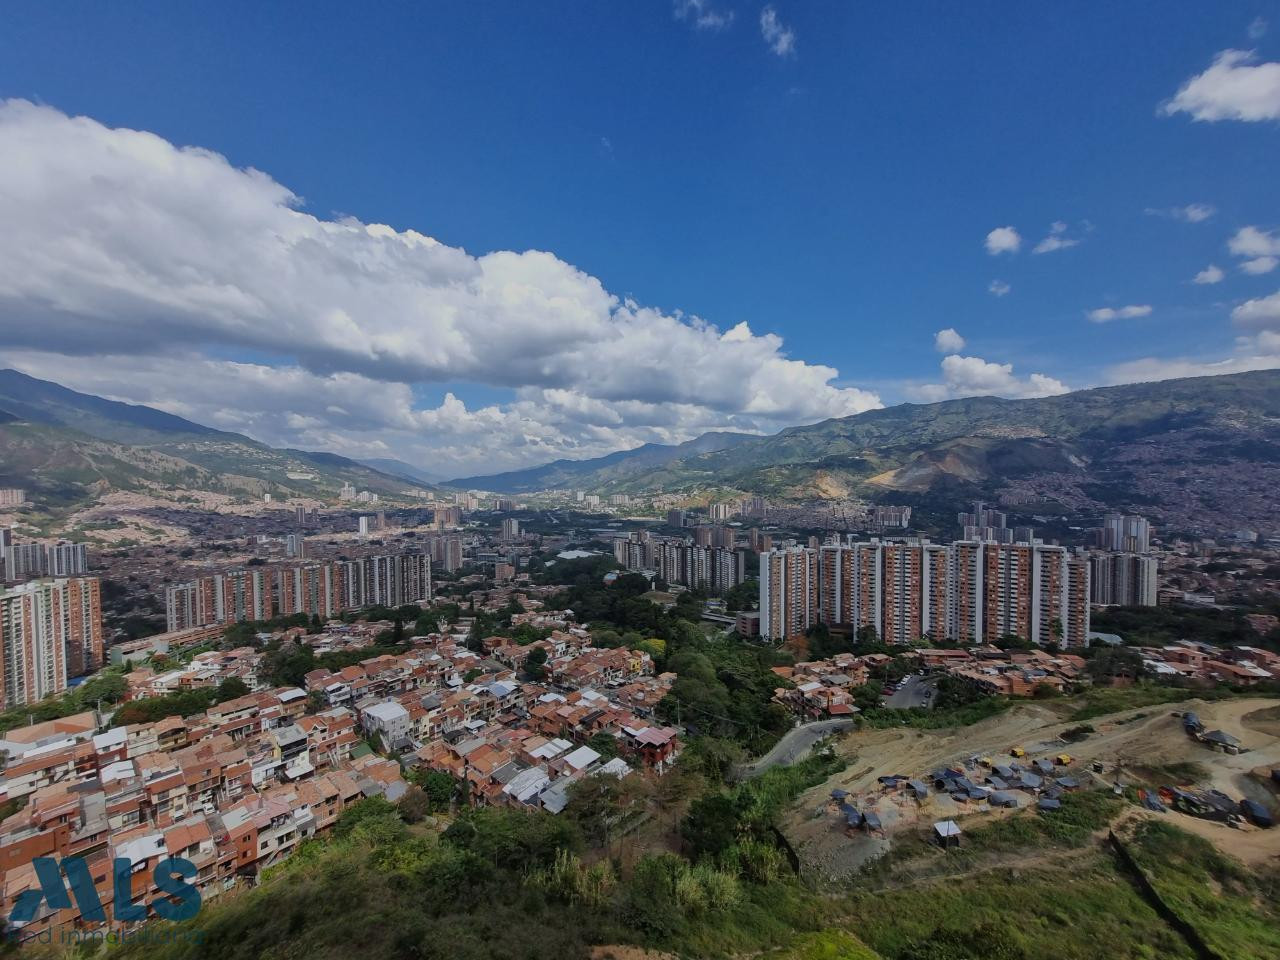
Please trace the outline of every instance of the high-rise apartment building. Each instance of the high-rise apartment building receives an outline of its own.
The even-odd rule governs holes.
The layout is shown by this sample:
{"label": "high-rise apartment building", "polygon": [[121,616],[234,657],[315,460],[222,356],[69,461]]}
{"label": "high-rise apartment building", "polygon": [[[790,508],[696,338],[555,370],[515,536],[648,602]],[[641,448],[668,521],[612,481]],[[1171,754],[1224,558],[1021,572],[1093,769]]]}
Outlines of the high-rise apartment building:
{"label": "high-rise apartment building", "polygon": [[86,544],[60,541],[52,545],[40,542],[12,543],[4,548],[5,575],[8,580],[47,576],[62,577],[81,576],[89,571]]}
{"label": "high-rise apartment building", "polygon": [[434,526],[436,530],[442,531],[449,528],[455,528],[461,526],[462,518],[462,508],[457,506],[450,507],[436,507],[434,514]]}
{"label": "high-rise apartment building", "polygon": [[[885,643],[903,644],[929,637],[976,644],[1014,635],[1042,644],[1063,643],[1082,645],[1087,641],[1089,618],[1089,566],[1087,560],[1057,546],[970,541],[941,545],[918,540],[874,541],[826,544],[817,549],[816,620],[857,630],[870,626]],[[783,640],[817,622],[802,613],[810,598],[797,592],[788,567],[799,548],[790,547],[761,554],[761,635]]]}
{"label": "high-rise apartment building", "polygon": [[442,571],[451,573],[460,569],[463,564],[463,542],[460,536],[434,537],[431,542],[431,556],[433,564],[438,566]]}
{"label": "high-rise apartment building", "polygon": [[962,540],[1014,544],[1032,543],[1034,539],[1034,529],[1029,526],[1008,527],[1007,522],[1008,516],[1004,512],[990,508],[984,502],[975,502],[972,513],[959,513],[956,519],[963,529]]}
{"label": "high-rise apartment building", "polygon": [[167,630],[173,631],[211,624],[264,620],[300,613],[330,617],[343,611],[377,605],[392,607],[431,600],[431,559],[427,554],[411,553],[296,566],[261,566],[232,570],[169,586],[166,591]]}
{"label": "high-rise apartment building", "polygon": [[26,503],[26,499],[25,490],[21,488],[0,488],[0,508],[20,506]]}
{"label": "high-rise apartment building", "polygon": [[746,551],[699,544],[685,540],[652,537],[648,531],[632,531],[627,537],[614,540],[614,558],[629,571],[651,570],[662,581],[714,593],[723,593],[746,580]]}
{"label": "high-rise apartment building", "polygon": [[520,520],[515,518],[507,518],[502,520],[501,525],[501,538],[508,541],[519,539],[521,535]]}
{"label": "high-rise apartment building", "polygon": [[0,709],[32,703],[67,689],[69,679],[96,669],[104,662],[99,580],[85,577],[35,580],[0,591],[0,672]]}
{"label": "high-rise apartment building", "polygon": [[708,517],[713,522],[723,522],[729,520],[733,515],[735,511],[735,505],[731,502],[711,502],[708,506]]}
{"label": "high-rise apartment building", "polygon": [[802,635],[819,620],[819,551],[808,547],[788,546],[760,554],[760,631],[762,636],[780,640]]}
{"label": "high-rise apartment building", "polygon": [[1150,552],[1150,542],[1151,530],[1149,522],[1141,516],[1128,516],[1116,513],[1105,515],[1102,526],[1098,532],[1101,549],[1136,554],[1145,554]]}
{"label": "high-rise apartment building", "polygon": [[1091,575],[1091,601],[1098,604],[1126,606],[1156,606],[1158,593],[1158,561],[1154,556],[1131,553],[1095,553],[1090,557]]}

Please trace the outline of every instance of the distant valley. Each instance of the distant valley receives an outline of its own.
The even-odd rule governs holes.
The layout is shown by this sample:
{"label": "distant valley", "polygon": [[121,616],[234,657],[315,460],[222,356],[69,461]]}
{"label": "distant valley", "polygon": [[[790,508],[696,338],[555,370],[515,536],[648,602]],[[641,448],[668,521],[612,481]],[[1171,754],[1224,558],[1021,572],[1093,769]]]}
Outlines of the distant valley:
{"label": "distant valley", "polygon": [[454,482],[497,491],[523,492],[550,487],[572,487],[605,494],[671,492],[698,495],[756,494],[789,501],[858,497],[909,501],[941,491],[954,498],[981,497],[1079,512],[1121,507],[1159,517],[1161,523],[1189,530],[1274,527],[1280,506],[1280,371],[1257,372],[1107,387],[1038,399],[967,398],[926,405],[906,404],[787,430],[769,437],[712,434],[679,447],[644,448],[593,460],[561,461],[536,469]]}

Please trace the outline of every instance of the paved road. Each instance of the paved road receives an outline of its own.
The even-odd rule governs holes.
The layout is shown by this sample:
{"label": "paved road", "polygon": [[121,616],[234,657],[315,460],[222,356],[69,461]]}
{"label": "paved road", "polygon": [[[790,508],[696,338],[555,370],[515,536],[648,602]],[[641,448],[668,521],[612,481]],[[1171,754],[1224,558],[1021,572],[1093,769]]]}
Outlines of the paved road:
{"label": "paved road", "polygon": [[906,679],[895,693],[887,699],[886,706],[893,708],[918,708],[931,706],[936,693],[935,689],[930,679],[913,676]]}
{"label": "paved road", "polygon": [[737,771],[737,779],[751,779],[778,765],[790,765],[804,758],[818,741],[837,732],[852,728],[855,722],[846,718],[808,723],[788,731],[766,755],[752,763],[744,766]]}

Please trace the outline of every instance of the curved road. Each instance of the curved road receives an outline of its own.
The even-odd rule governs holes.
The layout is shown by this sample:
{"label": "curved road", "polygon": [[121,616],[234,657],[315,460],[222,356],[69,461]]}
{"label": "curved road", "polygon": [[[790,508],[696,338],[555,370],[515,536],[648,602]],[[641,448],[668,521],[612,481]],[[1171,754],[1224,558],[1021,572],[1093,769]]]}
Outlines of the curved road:
{"label": "curved road", "polygon": [[850,719],[835,719],[807,723],[789,730],[767,754],[753,762],[744,765],[736,771],[736,779],[741,780],[751,779],[778,765],[789,765],[803,758],[818,741],[834,733],[853,728],[856,724]]}

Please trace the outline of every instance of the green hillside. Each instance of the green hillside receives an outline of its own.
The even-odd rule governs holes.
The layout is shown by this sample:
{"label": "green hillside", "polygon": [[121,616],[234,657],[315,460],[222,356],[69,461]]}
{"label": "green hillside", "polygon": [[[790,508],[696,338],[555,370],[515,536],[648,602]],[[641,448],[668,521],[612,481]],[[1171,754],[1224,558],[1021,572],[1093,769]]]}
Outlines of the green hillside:
{"label": "green hillside", "polygon": [[57,511],[113,490],[159,493],[203,491],[248,497],[301,495],[334,498],[344,482],[390,497],[407,496],[421,485],[334,454],[276,449],[238,434],[220,431],[151,408],[116,402],[78,392],[7,369],[0,375],[0,485],[25,487],[38,505]]}
{"label": "green hillside", "polygon": [[583,479],[584,486],[602,493],[737,491],[787,499],[825,499],[852,496],[899,502],[942,490],[952,497],[977,496],[991,498],[1012,491],[1022,495],[1020,502],[1046,501],[1074,511],[1125,506],[1160,514],[1167,523],[1196,529],[1210,524],[1267,529],[1274,525],[1277,508],[1273,492],[1280,483],[1280,370],[1107,387],[1040,399],[967,398],[926,405],[907,404],[796,428],[652,467]]}
{"label": "green hillside", "polygon": [[450,485],[466,489],[478,489],[514,493],[563,488],[587,487],[593,489],[601,485],[624,481],[635,474],[657,469],[692,456],[729,449],[754,439],[753,435],[729,432],[710,432],[678,445],[646,444],[636,448],[586,460],[557,460],[539,467],[499,474],[467,477],[450,481]]}

